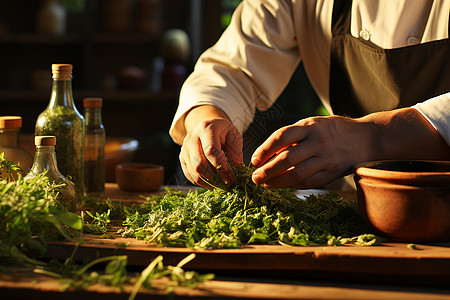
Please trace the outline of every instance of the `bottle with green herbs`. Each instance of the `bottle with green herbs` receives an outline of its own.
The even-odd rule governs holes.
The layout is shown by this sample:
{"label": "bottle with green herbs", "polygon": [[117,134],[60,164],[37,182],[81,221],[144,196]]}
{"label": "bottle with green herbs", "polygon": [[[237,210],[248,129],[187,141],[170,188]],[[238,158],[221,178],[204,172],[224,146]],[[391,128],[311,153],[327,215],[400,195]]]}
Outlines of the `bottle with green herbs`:
{"label": "bottle with green herbs", "polygon": [[38,117],[36,122],[35,131],[35,136],[46,135],[51,135],[56,136],[58,142],[56,146],[56,155],[60,171],[64,176],[69,177],[73,181],[79,198],[83,197],[84,191],[84,146],[85,120],[75,107],[72,90],[72,65],[68,64],[52,64],[53,81],[50,100],[47,107]]}
{"label": "bottle with green herbs", "polygon": [[85,174],[84,178],[85,188],[85,197],[102,198],[105,190],[105,130],[102,121],[102,98],[83,98],[84,116],[86,121],[85,142]]}
{"label": "bottle with green herbs", "polygon": [[44,173],[51,183],[54,183],[58,185],[57,189],[58,193],[58,200],[63,207],[69,211],[74,212],[76,211],[77,203],[77,196],[75,188],[70,180],[61,174],[58,168],[56,153],[55,154],[56,136],[35,136],[35,143],[36,149],[32,167],[29,173],[24,178],[25,180],[34,177],[38,174]]}
{"label": "bottle with green herbs", "polygon": [[29,171],[32,165],[33,161],[33,156],[24,148],[20,144],[20,131],[22,127],[22,118],[19,116],[0,116],[0,153],[4,153],[7,160],[11,161],[18,165],[25,173],[24,175]]}

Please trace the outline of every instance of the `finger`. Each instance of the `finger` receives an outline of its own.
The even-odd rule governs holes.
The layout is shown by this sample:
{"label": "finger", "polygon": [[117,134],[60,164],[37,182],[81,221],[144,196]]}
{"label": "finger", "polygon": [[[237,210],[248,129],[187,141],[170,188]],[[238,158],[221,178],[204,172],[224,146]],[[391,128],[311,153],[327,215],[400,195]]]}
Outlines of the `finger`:
{"label": "finger", "polygon": [[184,158],[185,156],[183,156],[183,152],[180,152],[180,162],[182,169],[183,172],[186,178],[192,183],[196,185],[211,189],[211,186],[207,184],[197,172],[192,171],[193,169],[190,162],[189,156],[186,156],[186,159]]}
{"label": "finger", "polygon": [[243,140],[242,136],[239,131],[235,128],[234,128],[227,134],[224,146],[225,150],[224,150],[227,156],[229,161],[234,165],[242,165],[243,163],[243,154],[242,150],[243,146]]}
{"label": "finger", "polygon": [[215,179],[216,173],[216,169],[210,162],[204,152],[203,147],[201,143],[201,140],[197,140],[195,147],[190,147],[191,151],[189,153],[190,169],[197,174],[202,176],[203,178],[211,181]]}
{"label": "finger", "polygon": [[[316,158],[311,158],[298,165],[292,167],[287,170],[278,176],[272,178],[264,183],[264,186],[268,188],[293,187],[299,188],[300,187],[305,188],[307,185],[307,188],[320,187],[321,185],[316,186],[312,186],[313,184],[317,184],[319,178],[314,177],[317,173],[321,172],[325,169],[326,165],[323,160]],[[311,181],[312,177],[316,181]]]}
{"label": "finger", "polygon": [[184,176],[185,174],[186,179],[188,179],[191,183],[195,184],[195,183],[187,167],[186,162],[181,158],[181,154],[180,157],[180,163]]}
{"label": "finger", "polygon": [[[201,148],[205,158],[209,163],[212,168],[208,168],[208,172],[212,170],[213,174],[217,173],[222,180],[227,184],[233,180],[232,172],[222,149],[222,144],[220,138],[215,135],[210,133],[206,133],[200,137]],[[201,166],[202,168],[207,167],[202,164]],[[212,179],[208,177],[207,178],[212,180],[214,177],[214,175]]]}
{"label": "finger", "polygon": [[279,175],[285,172],[292,167],[298,165],[304,161],[314,156],[317,150],[316,144],[311,144],[305,141],[301,144],[296,144],[287,148],[277,155],[272,159],[261,167],[254,171],[252,178],[253,182],[257,184],[261,184],[266,182]]}
{"label": "finger", "polygon": [[[243,146],[243,140],[242,136],[238,130],[235,127],[234,130],[230,131],[226,138],[224,146],[226,156],[231,164],[235,166],[243,165],[243,154],[242,150]],[[231,171],[225,175],[228,177],[229,184],[231,185],[235,183],[235,173]]]}
{"label": "finger", "polygon": [[258,167],[262,165],[267,162],[270,158],[276,154],[281,152],[288,147],[304,139],[307,134],[306,129],[303,129],[301,126],[295,125],[293,126],[288,126],[280,129],[276,131],[261,145],[257,148],[252,156],[251,162],[254,166]]}

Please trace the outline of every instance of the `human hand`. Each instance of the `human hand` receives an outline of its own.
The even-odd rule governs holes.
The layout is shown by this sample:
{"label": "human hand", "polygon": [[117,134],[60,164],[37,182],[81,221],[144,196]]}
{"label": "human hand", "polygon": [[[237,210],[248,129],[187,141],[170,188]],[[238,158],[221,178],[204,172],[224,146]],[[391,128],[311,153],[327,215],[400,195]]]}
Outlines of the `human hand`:
{"label": "human hand", "polygon": [[234,175],[228,164],[227,159],[234,164],[242,164],[243,160],[242,149],[242,137],[240,133],[227,117],[219,116],[214,116],[201,121],[189,131],[184,140],[179,157],[183,171],[187,179],[193,183],[200,186],[211,189],[212,187],[205,180],[212,182],[217,175],[227,184],[234,183]]}
{"label": "human hand", "polygon": [[353,119],[337,116],[329,117],[316,117],[304,119],[292,125],[284,127],[274,132],[254,153],[251,161],[254,166],[258,168],[252,175],[252,180],[257,184],[262,184],[269,188],[289,187],[302,189],[317,188],[349,173],[355,163],[368,160],[371,147],[368,143],[367,128],[365,124]]}

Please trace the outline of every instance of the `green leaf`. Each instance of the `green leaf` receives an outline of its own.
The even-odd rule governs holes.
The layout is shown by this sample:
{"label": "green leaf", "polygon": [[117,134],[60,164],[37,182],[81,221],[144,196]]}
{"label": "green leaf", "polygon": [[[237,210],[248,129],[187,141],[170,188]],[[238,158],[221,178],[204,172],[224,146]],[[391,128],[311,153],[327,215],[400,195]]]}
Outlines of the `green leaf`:
{"label": "green leaf", "polygon": [[80,230],[82,229],[82,221],[80,217],[76,213],[70,212],[66,212],[56,217],[58,221],[65,225],[66,225],[73,229]]}

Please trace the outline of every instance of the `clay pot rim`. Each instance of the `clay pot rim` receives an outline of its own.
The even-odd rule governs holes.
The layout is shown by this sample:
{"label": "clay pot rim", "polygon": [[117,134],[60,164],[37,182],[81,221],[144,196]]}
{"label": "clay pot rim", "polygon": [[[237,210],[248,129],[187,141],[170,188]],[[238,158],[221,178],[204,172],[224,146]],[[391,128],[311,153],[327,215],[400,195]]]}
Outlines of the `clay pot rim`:
{"label": "clay pot rim", "polygon": [[[450,161],[413,160],[383,160],[381,161],[374,161],[362,163],[355,166],[355,172],[357,176],[363,178],[386,181],[393,181],[397,182],[404,181],[418,181],[425,180],[430,183],[434,182],[438,184],[442,182],[448,183],[450,181]],[[387,166],[395,164],[405,166],[409,164],[414,165],[420,165],[429,167],[438,166],[449,170],[449,171],[412,171],[390,170],[386,170]]]}
{"label": "clay pot rim", "polygon": [[447,186],[439,185],[428,185],[424,186],[418,185],[414,185],[402,184],[402,182],[389,182],[378,180],[373,180],[369,178],[361,178],[356,184],[361,186],[365,186],[376,187],[382,189],[396,190],[403,191],[409,190],[412,191],[426,190],[430,191],[445,190],[450,190],[450,186],[446,185]]}

